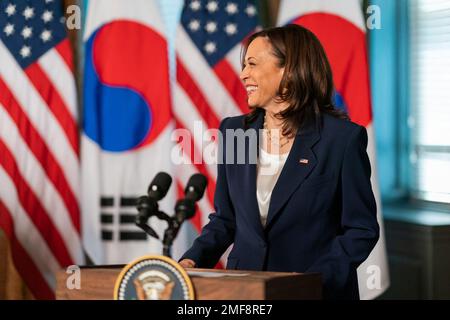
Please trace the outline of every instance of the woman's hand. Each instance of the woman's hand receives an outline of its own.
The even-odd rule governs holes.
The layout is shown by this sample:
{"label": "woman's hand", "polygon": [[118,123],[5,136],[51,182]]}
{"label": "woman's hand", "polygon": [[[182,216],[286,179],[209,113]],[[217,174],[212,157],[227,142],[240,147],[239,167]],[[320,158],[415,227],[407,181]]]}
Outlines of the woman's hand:
{"label": "woman's hand", "polygon": [[193,260],[189,259],[184,259],[179,262],[179,264],[184,268],[194,268],[196,263]]}

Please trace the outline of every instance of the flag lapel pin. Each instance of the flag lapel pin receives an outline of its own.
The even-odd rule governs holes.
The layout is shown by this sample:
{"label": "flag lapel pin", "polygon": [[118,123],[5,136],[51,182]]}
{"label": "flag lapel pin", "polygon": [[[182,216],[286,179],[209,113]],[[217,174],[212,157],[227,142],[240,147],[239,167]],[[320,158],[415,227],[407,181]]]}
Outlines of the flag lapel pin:
{"label": "flag lapel pin", "polygon": [[308,164],[309,160],[304,158],[300,158],[299,163],[302,164]]}

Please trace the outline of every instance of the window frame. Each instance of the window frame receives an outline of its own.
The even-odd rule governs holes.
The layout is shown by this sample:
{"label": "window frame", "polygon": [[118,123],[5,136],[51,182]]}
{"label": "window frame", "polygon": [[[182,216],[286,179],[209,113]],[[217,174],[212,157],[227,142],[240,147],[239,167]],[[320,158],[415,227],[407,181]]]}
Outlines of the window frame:
{"label": "window frame", "polygon": [[[410,156],[414,150],[414,140],[409,123],[413,112],[411,97],[411,75],[410,68],[411,64],[410,55],[411,46],[410,39],[411,10],[412,0],[369,0],[367,4],[380,6],[381,12],[381,30],[368,30],[369,53],[371,68],[372,101],[374,118],[374,126],[376,135],[378,171],[382,200],[386,204],[404,204],[410,207],[450,212],[450,204],[441,202],[432,202],[414,196],[413,188],[415,169],[410,160]],[[382,71],[374,72],[374,65],[384,67]]]}
{"label": "window frame", "polygon": [[450,212],[450,203],[425,200],[417,196],[414,191],[413,184],[415,183],[414,176],[417,176],[415,167],[411,162],[410,158],[415,151],[415,143],[413,135],[411,133],[411,127],[408,123],[412,121],[414,109],[413,102],[411,98],[412,93],[411,66],[411,52],[412,48],[411,41],[411,26],[413,22],[411,12],[413,10],[410,6],[419,4],[417,0],[410,1],[406,0],[399,0],[399,24],[398,31],[407,35],[407,37],[400,37],[399,55],[398,60],[403,59],[408,62],[405,70],[399,69],[399,74],[404,77],[408,84],[406,92],[399,92],[400,109],[404,109],[401,113],[406,116],[407,123],[401,126],[399,140],[407,146],[408,153],[400,153],[400,158],[405,170],[401,173],[405,175],[402,182],[406,186],[409,202],[421,208],[431,209],[441,211]]}

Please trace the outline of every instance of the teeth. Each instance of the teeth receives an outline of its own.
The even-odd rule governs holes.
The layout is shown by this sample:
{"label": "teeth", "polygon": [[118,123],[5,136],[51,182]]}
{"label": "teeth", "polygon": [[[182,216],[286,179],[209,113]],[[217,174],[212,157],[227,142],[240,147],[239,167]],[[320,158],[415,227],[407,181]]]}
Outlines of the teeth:
{"label": "teeth", "polygon": [[252,92],[256,90],[257,90],[257,86],[247,86],[246,89],[248,93]]}

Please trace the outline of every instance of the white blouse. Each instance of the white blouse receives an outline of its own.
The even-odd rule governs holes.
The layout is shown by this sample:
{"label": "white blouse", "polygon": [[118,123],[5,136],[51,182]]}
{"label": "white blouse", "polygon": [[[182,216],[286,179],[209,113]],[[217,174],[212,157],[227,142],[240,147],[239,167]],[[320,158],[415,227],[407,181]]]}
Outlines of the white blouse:
{"label": "white blouse", "polygon": [[281,154],[271,154],[265,151],[261,147],[258,159],[257,168],[257,198],[261,220],[262,225],[265,226],[269,208],[272,191],[280,175],[289,153]]}

